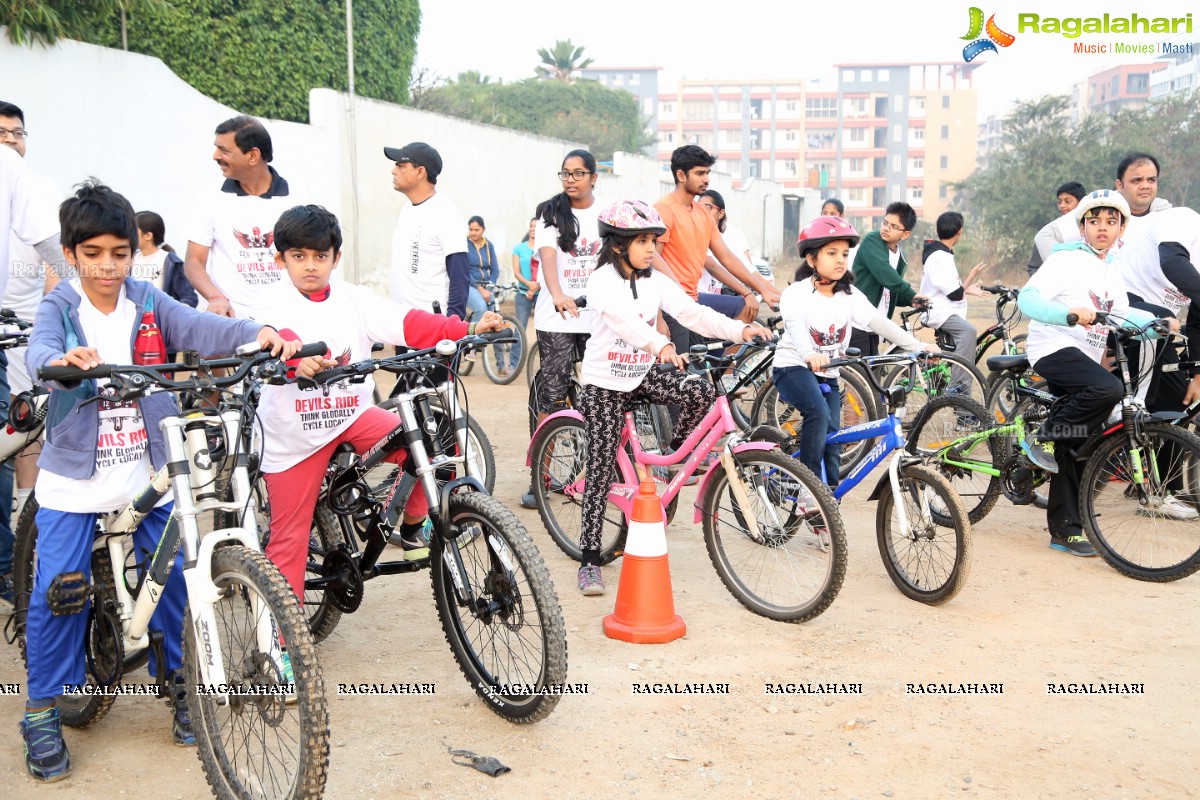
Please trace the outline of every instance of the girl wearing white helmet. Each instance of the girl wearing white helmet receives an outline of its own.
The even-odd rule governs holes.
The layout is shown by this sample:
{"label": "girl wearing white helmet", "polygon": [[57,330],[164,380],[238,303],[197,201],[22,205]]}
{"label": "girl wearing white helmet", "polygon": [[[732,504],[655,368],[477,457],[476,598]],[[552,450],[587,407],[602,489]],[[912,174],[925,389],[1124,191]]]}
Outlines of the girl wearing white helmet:
{"label": "girl wearing white helmet", "polygon": [[[1108,312],[1127,319],[1126,326],[1142,326],[1154,316],[1129,306],[1127,290],[1119,268],[1112,261],[1111,250],[1123,234],[1131,212],[1125,198],[1115,190],[1098,190],[1084,197],[1074,211],[1083,239],[1059,244],[1019,293],[1018,306],[1030,320],[1027,344],[1028,359],[1039,374],[1048,381],[1051,392],[1061,397],[1035,439],[1025,441],[1025,452],[1033,463],[1052,474],[1047,509],[1047,521],[1051,548],[1079,556],[1096,556],[1096,552],[1083,534],[1078,501],[1081,464],[1071,452],[1080,442],[1095,434],[1123,395],[1122,382],[1102,365],[1108,346],[1109,324],[1095,321],[1097,312]],[[1078,325],[1068,327],[1068,313],[1078,317]]]}
{"label": "girl wearing white helmet", "polygon": [[800,432],[800,461],[810,469],[833,487],[838,483],[840,464],[840,445],[826,445],[826,435],[840,428],[841,402],[837,368],[825,369],[830,360],[842,356],[850,345],[851,328],[866,329],[910,351],[923,350],[938,352],[936,345],[922,343],[885,317],[860,290],[852,286],[853,277],[849,270],[849,250],[859,242],[859,235],[852,225],[839,216],[820,216],[808,224],[799,234],[798,247],[803,261],[795,276],[796,281],[783,292],[779,306],[786,328],[775,356],[773,380],[782,398],[798,409],[804,420]]}
{"label": "girl wearing white helmet", "polygon": [[[716,397],[711,382],[685,379],[686,354],[677,353],[669,337],[659,332],[656,325],[660,312],[665,312],[690,329],[710,337],[746,342],[754,337],[773,338],[768,328],[740,323],[692,300],[676,283],[651,269],[657,237],[666,230],[655,208],[641,201],[621,201],[602,210],[597,221],[602,238],[598,263],[587,284],[588,307],[594,312],[581,370],[580,410],[587,425],[588,449],[580,542],[582,554],[577,586],[584,595],[602,595],[605,589],[600,566],[600,545],[608,492],[614,479],[616,455],[625,413],[636,399],[647,398],[656,403],[681,406],[671,447],[677,447],[709,410]],[[661,372],[652,369],[655,361],[674,364],[681,369]]]}

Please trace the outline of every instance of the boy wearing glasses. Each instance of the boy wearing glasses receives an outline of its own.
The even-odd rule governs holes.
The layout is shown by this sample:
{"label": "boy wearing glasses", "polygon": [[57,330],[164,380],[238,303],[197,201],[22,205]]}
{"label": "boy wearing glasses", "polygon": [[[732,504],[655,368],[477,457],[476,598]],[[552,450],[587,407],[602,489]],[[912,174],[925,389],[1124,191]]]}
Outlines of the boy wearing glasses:
{"label": "boy wearing glasses", "polygon": [[[910,306],[918,296],[913,288],[903,277],[907,267],[906,259],[900,249],[900,243],[908,239],[917,221],[917,215],[911,206],[902,202],[893,202],[887,206],[880,229],[866,234],[859,245],[853,264],[854,284],[888,320],[897,306]],[[858,348],[863,355],[878,355],[878,335],[857,328],[852,331],[850,346]]]}

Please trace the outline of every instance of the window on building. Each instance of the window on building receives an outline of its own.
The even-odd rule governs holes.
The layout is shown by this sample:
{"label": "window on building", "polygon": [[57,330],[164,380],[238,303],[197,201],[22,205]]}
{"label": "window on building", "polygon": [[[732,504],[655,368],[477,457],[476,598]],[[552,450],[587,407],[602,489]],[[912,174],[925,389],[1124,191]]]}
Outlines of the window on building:
{"label": "window on building", "polygon": [[660,107],[660,113],[665,116],[666,115],[670,115],[674,113],[673,102],[663,102]]}
{"label": "window on building", "polygon": [[611,84],[614,86],[622,86],[624,82],[624,76],[620,75],[612,75],[611,78]]}
{"label": "window on building", "polygon": [[843,69],[841,75],[842,81],[847,82],[855,82],[855,71],[852,69]]}
{"label": "window on building", "polygon": [[1112,96],[1115,97],[1119,94],[1120,80],[1120,76],[1114,76],[1112,80],[1111,93]]}
{"label": "window on building", "polygon": [[713,106],[710,102],[697,101],[684,103],[684,119],[689,121],[704,120],[712,120]]}
{"label": "window on building", "polygon": [[849,142],[853,144],[866,144],[866,128],[852,128],[849,132]]}
{"label": "window on building", "polygon": [[913,171],[922,171],[924,168],[924,158],[912,158],[910,162],[910,169]]}
{"label": "window on building", "polygon": [[869,82],[873,80],[873,74],[872,70],[868,69],[864,69],[860,71],[860,80],[864,82]]}
{"label": "window on building", "polygon": [[902,169],[902,157],[898,154],[893,154],[891,157],[891,171],[894,173],[900,173]]}
{"label": "window on building", "polygon": [[737,129],[727,129],[722,132],[722,139],[723,143],[734,146],[740,146],[741,142],[741,130]]}
{"label": "window on building", "polygon": [[635,73],[628,75],[627,80],[627,85],[632,86],[636,86],[640,85],[640,75]]}
{"label": "window on building", "polygon": [[668,144],[673,144],[675,141],[675,132],[667,132],[664,136],[664,141]]}
{"label": "window on building", "polygon": [[784,161],[784,171],[786,175],[793,177],[797,176],[798,173],[797,162],[792,160]]}
{"label": "window on building", "polygon": [[923,143],[925,140],[925,129],[922,127],[911,128],[911,141],[914,143]]}
{"label": "window on building", "polygon": [[941,140],[948,140],[950,137],[950,130],[948,125],[942,125],[941,128]]}
{"label": "window on building", "polygon": [[837,99],[828,97],[810,97],[806,99],[806,118],[837,118]]}
{"label": "window on building", "polygon": [[798,137],[797,131],[793,130],[787,130],[784,135],[784,140],[787,142],[795,142]]}
{"label": "window on building", "polygon": [[859,173],[863,173],[866,169],[866,158],[853,158],[847,160],[848,168],[848,172]]}
{"label": "window on building", "polygon": [[740,117],[742,113],[742,105],[740,100],[726,100],[724,104],[723,113],[736,117]]}
{"label": "window on building", "polygon": [[788,100],[785,104],[785,111],[790,112],[796,112],[798,107],[796,100]]}
{"label": "window on building", "polygon": [[1126,90],[1128,94],[1143,94],[1147,93],[1149,85],[1149,75],[1145,73],[1130,74],[1127,79],[1127,88]]}
{"label": "window on building", "polygon": [[642,113],[647,116],[651,116],[653,114],[654,104],[653,98],[642,98]]}
{"label": "window on building", "polygon": [[904,126],[898,124],[893,126],[893,141],[898,143],[904,141],[905,134],[905,130]]}
{"label": "window on building", "polygon": [[921,201],[923,198],[923,188],[915,187],[910,190],[910,198],[915,201]]}
{"label": "window on building", "polygon": [[940,158],[939,165],[942,170],[948,169],[948,160],[949,160],[947,155],[941,155]]}
{"label": "window on building", "polygon": [[939,188],[939,199],[946,199],[948,194],[946,185],[942,184]]}
{"label": "window on building", "polygon": [[889,70],[885,69],[878,69],[876,72],[876,79],[880,82],[886,82],[890,80],[890,75]]}
{"label": "window on building", "polygon": [[910,108],[910,116],[917,117],[924,117],[926,110],[926,98],[922,96],[923,97],[916,97],[911,99]]}
{"label": "window on building", "polygon": [[861,205],[863,204],[865,197],[865,192],[863,188],[859,187],[850,188],[847,195],[849,202],[854,204]]}
{"label": "window on building", "polygon": [[948,110],[950,107],[950,96],[951,95],[947,94],[942,96],[942,106],[943,110]]}

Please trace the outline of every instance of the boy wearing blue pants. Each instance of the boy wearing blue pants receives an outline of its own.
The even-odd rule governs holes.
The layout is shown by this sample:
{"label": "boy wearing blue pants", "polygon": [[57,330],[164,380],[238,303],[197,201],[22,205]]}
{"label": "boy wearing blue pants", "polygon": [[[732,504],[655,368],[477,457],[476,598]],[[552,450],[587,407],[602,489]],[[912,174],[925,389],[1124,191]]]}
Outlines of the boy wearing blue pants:
{"label": "boy wearing blue pants", "polygon": [[[37,501],[38,557],[26,624],[28,699],[21,727],[27,769],[34,778],[48,783],[68,776],[70,763],[55,702],[60,695],[86,683],[84,645],[88,608],[56,616],[48,601],[48,589],[64,574],[88,581],[96,518],[128,504],[168,458],[160,421],[179,412],[173,394],[156,393],[131,403],[86,402],[98,393],[95,380],[69,384],[51,383],[44,449],[38,463],[40,471],[35,487]],[[199,312],[177,302],[148,282],[128,277],[138,234],[133,209],[123,196],[100,184],[86,183],[59,208],[63,251],[79,277],[61,283],[40,303],[26,362],[32,376],[43,366],[95,367],[102,363],[164,363],[167,348],[212,354],[233,352],[240,344],[253,340],[288,358],[300,345],[284,343],[276,331],[249,320],[233,320]],[[172,705],[174,742],[195,745],[182,677],[182,626],[186,597],[181,556],[177,556],[169,581],[149,626],[162,632]],[[155,552],[174,507],[169,494],[143,521],[133,536],[136,549]],[[152,653],[148,671],[155,676],[162,667]]]}

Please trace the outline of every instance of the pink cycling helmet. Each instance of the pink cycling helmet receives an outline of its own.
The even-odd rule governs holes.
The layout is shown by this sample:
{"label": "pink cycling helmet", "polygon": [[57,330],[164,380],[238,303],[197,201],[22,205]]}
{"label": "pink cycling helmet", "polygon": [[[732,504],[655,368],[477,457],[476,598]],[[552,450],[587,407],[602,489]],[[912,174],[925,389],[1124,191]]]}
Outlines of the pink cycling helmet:
{"label": "pink cycling helmet", "polygon": [[653,233],[659,236],[667,231],[658,212],[651,205],[639,200],[623,200],[608,206],[598,215],[598,227],[601,235],[636,236],[643,233]]}
{"label": "pink cycling helmet", "polygon": [[844,219],[839,217],[826,215],[815,218],[800,232],[798,239],[799,254],[803,258],[807,253],[815,251],[828,242],[838,240],[848,240],[852,248],[858,244],[860,237],[854,227]]}

